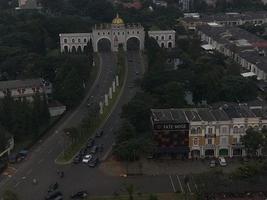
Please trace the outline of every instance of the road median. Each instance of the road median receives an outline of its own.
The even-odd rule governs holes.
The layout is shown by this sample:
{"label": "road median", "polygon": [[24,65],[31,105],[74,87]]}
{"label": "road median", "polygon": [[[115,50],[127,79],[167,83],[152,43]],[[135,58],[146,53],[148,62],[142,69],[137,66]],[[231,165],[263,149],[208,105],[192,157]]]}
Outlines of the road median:
{"label": "road median", "polygon": [[[79,125],[78,129],[80,132],[82,128],[85,128],[80,126],[86,126],[86,131],[82,131],[84,132],[78,140],[68,146],[65,150],[61,152],[57,158],[56,157],[55,163],[58,164],[64,165],[65,164],[70,164],[75,156],[79,151],[82,147],[86,145],[88,139],[94,135],[98,129],[101,129],[109,118],[114,109],[115,109],[118,102],[123,92],[126,82],[126,77],[128,73],[128,69],[126,65],[125,64],[125,57],[124,52],[122,56],[121,54],[123,53],[118,53],[117,56],[118,60],[117,65],[118,63],[117,74],[119,78],[119,84],[116,88],[115,92],[112,95],[112,99],[109,99],[109,103],[108,105],[103,107],[103,113],[101,114],[97,114],[86,121],[86,119],[83,120],[83,124]],[[124,59],[120,61],[119,60],[119,59]]]}

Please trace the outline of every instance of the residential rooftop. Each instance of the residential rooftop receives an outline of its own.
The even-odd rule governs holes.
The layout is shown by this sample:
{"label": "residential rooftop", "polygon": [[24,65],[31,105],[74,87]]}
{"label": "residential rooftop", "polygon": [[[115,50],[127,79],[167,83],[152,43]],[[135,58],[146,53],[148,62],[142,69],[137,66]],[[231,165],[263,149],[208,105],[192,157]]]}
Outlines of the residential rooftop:
{"label": "residential rooftop", "polygon": [[169,109],[151,109],[152,117],[153,121],[162,123],[166,122],[167,123],[185,123],[201,121],[206,121],[210,122],[214,121],[218,122],[219,121],[229,121],[235,118],[267,118],[267,114],[265,110],[260,108],[250,109],[247,104],[225,104],[218,108],[193,108],[177,109],[173,108]]}
{"label": "residential rooftop", "polygon": [[44,85],[44,83],[43,79],[39,78],[35,79],[31,79],[19,80],[1,81],[0,82],[0,90],[13,89],[22,88],[39,87],[40,87]]}

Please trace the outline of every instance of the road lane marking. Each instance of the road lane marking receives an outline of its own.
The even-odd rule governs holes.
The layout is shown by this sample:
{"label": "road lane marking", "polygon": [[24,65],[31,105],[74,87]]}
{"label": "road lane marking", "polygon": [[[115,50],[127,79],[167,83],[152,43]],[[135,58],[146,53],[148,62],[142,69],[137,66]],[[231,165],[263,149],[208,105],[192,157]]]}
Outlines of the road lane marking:
{"label": "road lane marking", "polygon": [[42,159],[38,161],[38,164],[40,164],[45,160],[43,159]]}
{"label": "road lane marking", "polygon": [[180,179],[178,175],[176,175],[178,181],[181,189],[182,193],[184,193],[184,190],[181,183]]}
{"label": "road lane marking", "polygon": [[169,175],[169,178],[174,192],[176,192],[176,189],[173,182],[171,175]]}

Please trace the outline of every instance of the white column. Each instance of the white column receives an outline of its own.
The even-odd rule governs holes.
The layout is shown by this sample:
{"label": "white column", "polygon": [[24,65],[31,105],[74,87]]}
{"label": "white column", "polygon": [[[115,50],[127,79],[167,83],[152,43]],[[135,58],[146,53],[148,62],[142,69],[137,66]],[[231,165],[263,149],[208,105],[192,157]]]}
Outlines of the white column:
{"label": "white column", "polygon": [[112,86],[113,94],[116,90],[116,85],[114,84],[116,84],[114,80],[112,83]]}
{"label": "white column", "polygon": [[105,94],[105,106],[106,106],[110,105],[108,103],[108,96],[109,95]]}
{"label": "white column", "polygon": [[100,110],[100,114],[103,114],[103,104],[100,100],[99,104]]}
{"label": "white column", "polygon": [[116,86],[119,86],[119,78],[117,74],[116,77]]}
{"label": "white column", "polygon": [[112,87],[110,87],[109,90],[109,98],[112,99]]}

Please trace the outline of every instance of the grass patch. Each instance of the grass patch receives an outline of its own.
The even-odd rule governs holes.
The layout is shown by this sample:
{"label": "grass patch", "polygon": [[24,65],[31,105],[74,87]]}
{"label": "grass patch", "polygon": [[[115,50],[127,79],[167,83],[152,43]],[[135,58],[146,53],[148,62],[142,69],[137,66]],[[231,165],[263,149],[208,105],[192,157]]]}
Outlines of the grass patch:
{"label": "grass patch", "polygon": [[[117,71],[119,78],[119,83],[120,83],[118,87],[116,87],[116,91],[112,94],[112,99],[109,99],[109,104],[108,106],[104,106],[102,115],[97,115],[97,116],[90,119],[90,124],[78,140],[74,143],[68,146],[66,150],[60,154],[56,160],[57,163],[66,164],[70,163],[75,155],[76,155],[81,148],[86,144],[87,140],[92,134],[96,132],[96,131],[108,118],[108,117],[112,110],[117,100],[117,99],[121,92],[125,78],[125,64],[119,64],[121,63],[125,63],[124,54],[120,55],[118,55],[118,59],[124,59],[120,61],[122,62],[118,62],[118,67]],[[98,67],[99,65],[99,60],[95,58],[96,62],[95,69],[97,65]]]}

